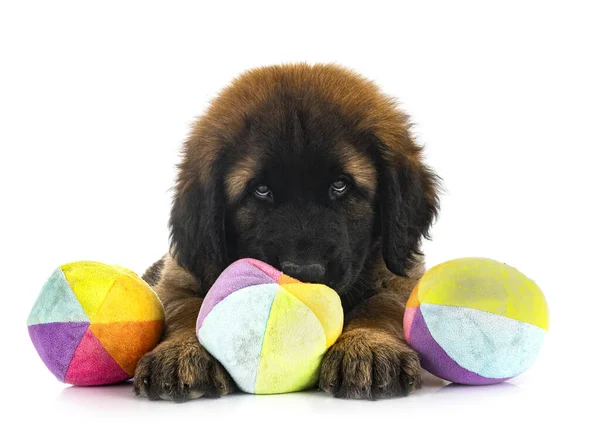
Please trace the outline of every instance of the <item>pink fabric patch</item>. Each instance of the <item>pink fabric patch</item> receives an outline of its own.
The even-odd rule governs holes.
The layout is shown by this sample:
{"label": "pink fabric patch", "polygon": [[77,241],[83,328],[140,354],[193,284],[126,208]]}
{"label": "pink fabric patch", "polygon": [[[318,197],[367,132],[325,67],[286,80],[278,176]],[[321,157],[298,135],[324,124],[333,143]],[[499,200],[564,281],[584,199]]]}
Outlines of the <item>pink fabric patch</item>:
{"label": "pink fabric patch", "polygon": [[273,281],[277,283],[279,279],[283,273],[268,264],[258,260],[249,258],[245,258],[240,261],[244,261],[258,268],[266,274],[273,279]]}
{"label": "pink fabric patch", "polygon": [[410,343],[410,335],[413,322],[415,315],[417,311],[418,307],[414,308],[409,308],[405,310],[404,320],[403,323],[404,333],[406,341]]}
{"label": "pink fabric patch", "polygon": [[131,378],[131,375],[123,371],[88,328],[75,352],[65,376],[65,382],[79,386],[87,386],[117,383]]}

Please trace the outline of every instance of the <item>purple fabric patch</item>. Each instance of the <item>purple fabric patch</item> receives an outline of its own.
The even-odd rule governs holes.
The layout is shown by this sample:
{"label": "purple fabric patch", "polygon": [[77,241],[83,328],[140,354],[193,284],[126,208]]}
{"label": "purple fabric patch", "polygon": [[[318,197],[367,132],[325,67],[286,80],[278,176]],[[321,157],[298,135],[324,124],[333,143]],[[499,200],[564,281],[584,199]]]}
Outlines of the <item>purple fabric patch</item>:
{"label": "purple fabric patch", "polygon": [[487,378],[465,369],[452,360],[431,335],[419,307],[417,309],[410,332],[410,345],[419,353],[423,368],[432,374],[449,381],[462,384],[478,385],[493,384],[503,382],[509,378]]}
{"label": "purple fabric patch", "polygon": [[30,337],[36,349],[42,360],[48,368],[56,377],[59,381],[64,382],[65,376],[70,363],[76,349],[89,326],[89,322],[57,322],[53,323],[48,323],[32,325],[28,327]]}
{"label": "purple fabric patch", "polygon": [[267,284],[275,284],[278,280],[274,280],[268,275],[256,266],[248,262],[246,258],[233,263],[223,271],[207,294],[202,304],[198,317],[196,327],[196,332],[201,327],[204,320],[213,307],[229,295],[243,288],[251,286]]}

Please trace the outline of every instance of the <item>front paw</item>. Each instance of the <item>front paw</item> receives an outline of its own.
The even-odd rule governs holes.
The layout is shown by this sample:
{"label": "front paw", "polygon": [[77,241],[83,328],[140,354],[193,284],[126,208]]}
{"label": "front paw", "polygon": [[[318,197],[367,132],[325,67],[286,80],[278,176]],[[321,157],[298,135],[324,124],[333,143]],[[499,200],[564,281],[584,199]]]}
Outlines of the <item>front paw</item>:
{"label": "front paw", "polygon": [[134,390],[137,396],[146,396],[152,400],[162,399],[167,400],[182,401],[202,397],[218,397],[232,392],[235,387],[233,380],[220,363],[201,346],[196,337],[192,335],[164,341],[151,352],[145,355],[138,364],[134,379]]}
{"label": "front paw", "polygon": [[332,346],[324,357],[320,373],[319,388],[339,398],[373,399],[396,396],[405,396],[414,390],[421,387],[421,369],[418,355],[403,341],[393,336],[381,331],[365,329],[355,329],[342,334],[337,342]]}

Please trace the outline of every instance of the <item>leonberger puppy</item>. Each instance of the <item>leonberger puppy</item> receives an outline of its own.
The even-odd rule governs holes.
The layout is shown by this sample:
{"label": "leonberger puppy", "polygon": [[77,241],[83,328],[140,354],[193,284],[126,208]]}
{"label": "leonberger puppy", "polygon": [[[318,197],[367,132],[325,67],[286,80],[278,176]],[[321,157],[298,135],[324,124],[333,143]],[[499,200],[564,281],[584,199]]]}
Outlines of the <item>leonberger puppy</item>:
{"label": "leonberger puppy", "polygon": [[411,136],[409,118],[376,85],[346,68],[335,65],[290,64],[258,68],[242,74],[225,88],[193,126],[183,147],[170,218],[171,251],[146,271],[144,278],[155,288],[166,309],[166,328],[162,342],[139,361],[134,382],[135,393],[153,399],[183,400],[224,395],[235,391],[235,384],[222,365],[200,345],[195,334],[196,319],[204,296],[221,272],[235,260],[248,257],[261,260],[302,281],[327,284],[339,293],[346,317],[342,335],[325,355],[320,372],[319,388],[337,397],[370,399],[406,395],[422,385],[419,357],[404,341],[402,326],[406,300],[424,270],[419,243],[427,235],[438,208],[438,178],[422,161],[422,149]]}

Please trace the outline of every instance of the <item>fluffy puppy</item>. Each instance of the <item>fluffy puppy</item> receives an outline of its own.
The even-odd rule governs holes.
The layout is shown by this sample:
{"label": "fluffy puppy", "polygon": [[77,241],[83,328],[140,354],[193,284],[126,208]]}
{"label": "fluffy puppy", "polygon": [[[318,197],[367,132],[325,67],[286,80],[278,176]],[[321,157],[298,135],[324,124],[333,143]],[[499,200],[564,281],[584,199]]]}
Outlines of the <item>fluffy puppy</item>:
{"label": "fluffy puppy", "polygon": [[251,257],[264,261],[303,281],[328,284],[341,295],[346,319],[343,333],[324,358],[320,374],[319,387],[337,397],[370,399],[407,394],[421,385],[419,357],[403,340],[402,322],[406,299],[424,270],[419,250],[422,237],[426,236],[438,209],[437,178],[422,160],[422,151],[410,135],[408,118],[373,83],[344,68],[334,65],[293,64],[260,68],[246,72],[226,87],[194,125],[183,148],[170,220],[171,251],[149,269],[144,276],[156,289],[166,308],[166,331],[162,342],[139,362],[134,383],[136,393],[154,399],[184,400],[204,396],[221,396],[234,390],[234,383],[225,370],[196,340],[195,321],[204,295],[227,265],[240,258]]}

